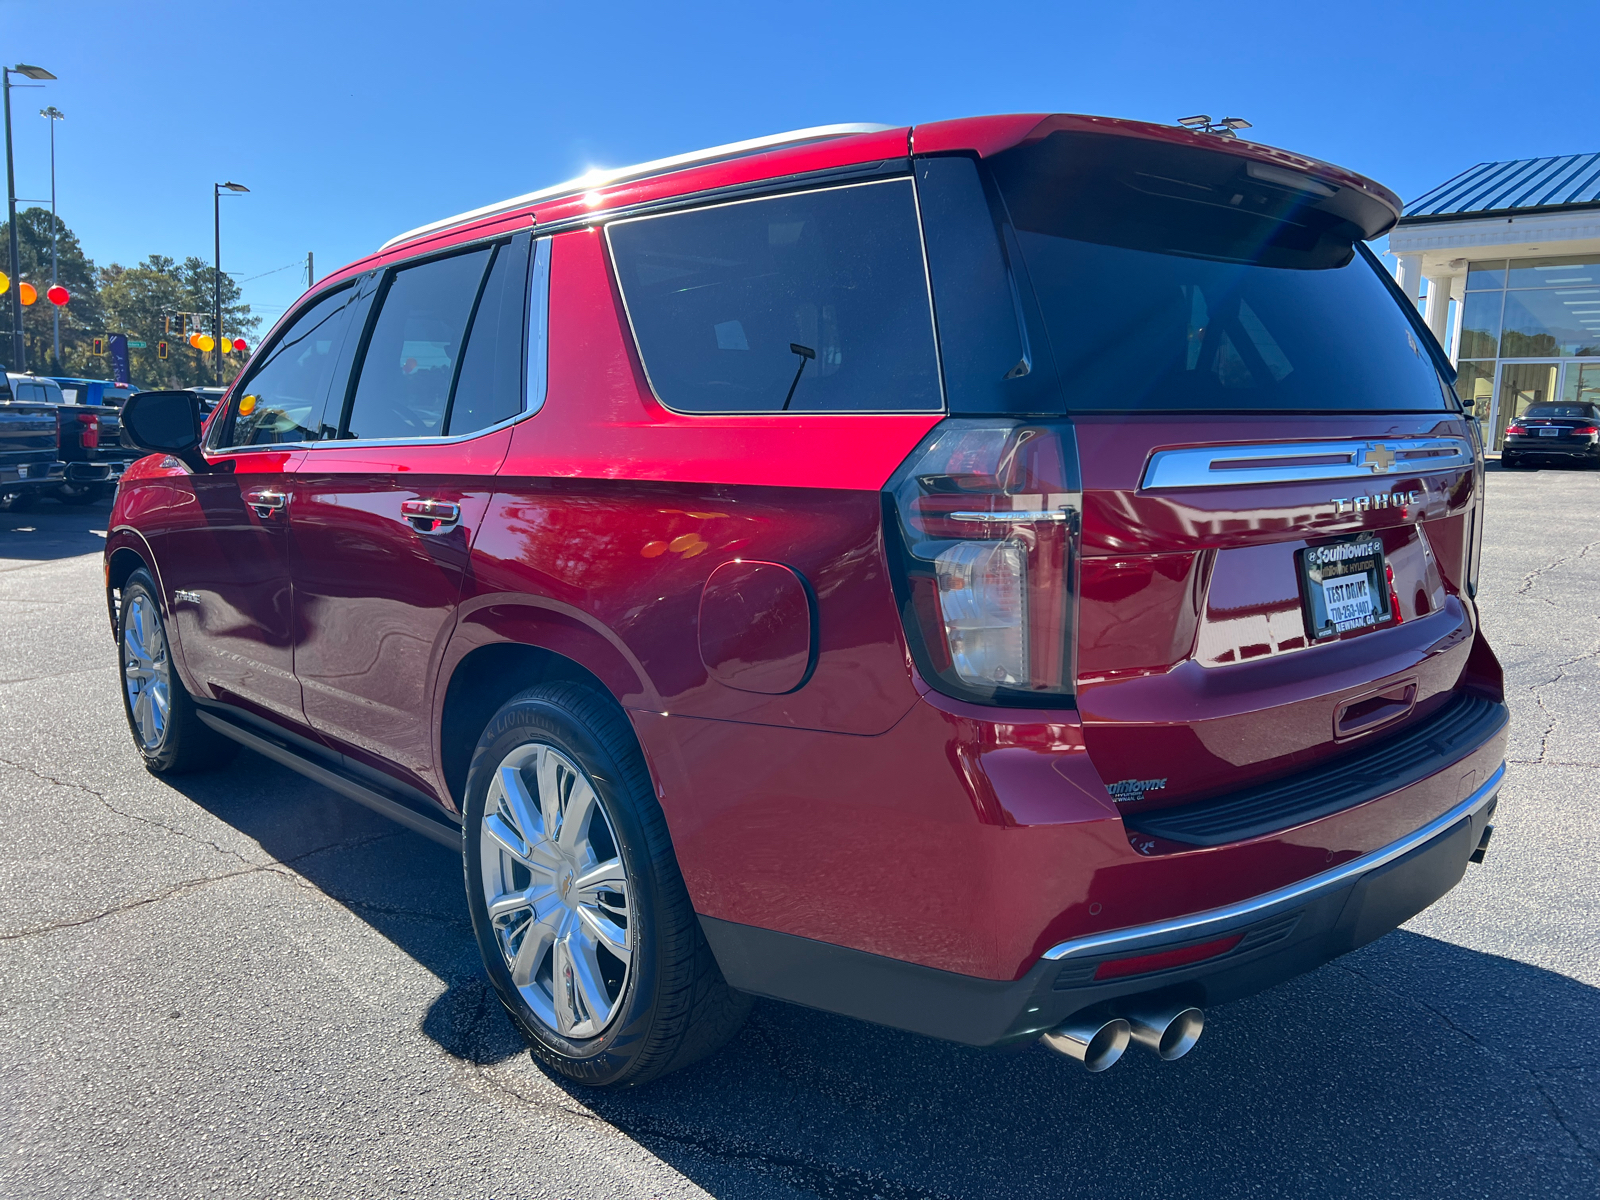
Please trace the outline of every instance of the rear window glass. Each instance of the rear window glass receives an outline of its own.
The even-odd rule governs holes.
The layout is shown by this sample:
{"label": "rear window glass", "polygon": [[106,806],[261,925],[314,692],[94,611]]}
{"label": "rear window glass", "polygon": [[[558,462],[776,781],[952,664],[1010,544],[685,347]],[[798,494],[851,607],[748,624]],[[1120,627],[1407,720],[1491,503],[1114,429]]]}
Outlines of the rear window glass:
{"label": "rear window glass", "polygon": [[399,439],[441,435],[457,361],[493,249],[487,248],[427,262],[395,272],[383,297],[363,361],[343,436],[364,439]]}
{"label": "rear window glass", "polygon": [[1594,405],[1549,405],[1530,405],[1521,415],[1528,418],[1547,418],[1592,419],[1600,415],[1600,411]]}
{"label": "rear window glass", "polygon": [[931,311],[912,185],[908,179],[800,193],[612,223],[607,232],[645,370],[659,399],[670,408],[693,413],[927,411],[942,407]]}
{"label": "rear window glass", "polygon": [[1066,408],[1089,410],[1438,410],[1448,399],[1422,334],[1413,326],[1371,259],[1354,250],[1358,229],[1315,204],[1321,197],[1251,176],[1244,160],[1225,154],[1103,135],[1059,133],[989,160],[1009,211],[1061,376]]}

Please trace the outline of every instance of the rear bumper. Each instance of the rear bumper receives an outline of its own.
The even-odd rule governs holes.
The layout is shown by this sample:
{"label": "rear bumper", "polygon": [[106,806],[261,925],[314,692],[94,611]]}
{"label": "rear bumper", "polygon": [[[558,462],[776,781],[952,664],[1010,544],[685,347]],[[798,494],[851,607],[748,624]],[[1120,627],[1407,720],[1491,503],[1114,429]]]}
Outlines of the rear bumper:
{"label": "rear bumper", "polygon": [[[1458,883],[1488,824],[1506,770],[1503,763],[1482,786],[1435,819],[1379,849],[1291,885],[1225,907],[1066,941],[1049,948],[1021,979],[998,982],[939,970],[808,939],[702,916],[701,925],[731,987],[964,1044],[993,1045],[1028,1039],[1087,1009],[1114,1011],[1119,1000],[1153,992],[1202,1007],[1242,997],[1295,977],[1382,935],[1432,904]],[[1196,963],[1106,978],[1105,963],[1220,945],[1227,947]]]}
{"label": "rear bumper", "polygon": [[1600,460],[1600,443],[1592,441],[1569,442],[1562,439],[1520,438],[1507,438],[1502,449],[1502,460],[1507,453],[1515,457],[1556,457]]}

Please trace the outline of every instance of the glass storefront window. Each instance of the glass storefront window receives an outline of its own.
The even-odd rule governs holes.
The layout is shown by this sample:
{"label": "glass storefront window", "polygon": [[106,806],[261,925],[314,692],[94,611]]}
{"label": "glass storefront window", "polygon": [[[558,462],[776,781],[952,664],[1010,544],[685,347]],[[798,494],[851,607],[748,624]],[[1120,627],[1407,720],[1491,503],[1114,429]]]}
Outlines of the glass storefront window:
{"label": "glass storefront window", "polygon": [[1489,289],[1502,289],[1505,285],[1505,271],[1507,260],[1488,260],[1479,262],[1469,262],[1466,286],[1468,292]]}
{"label": "glass storefront window", "polygon": [[1600,285],[1600,258],[1584,256],[1516,260],[1507,273],[1507,286],[1514,289],[1557,287],[1565,285],[1593,284]]}
{"label": "glass storefront window", "polygon": [[1600,363],[1592,364],[1573,363],[1567,366],[1562,395],[1563,402],[1574,403],[1593,403],[1600,404]]}
{"label": "glass storefront window", "polygon": [[1582,318],[1600,318],[1600,286],[1585,288],[1550,288],[1534,291],[1513,291],[1506,294],[1499,352],[1501,358],[1564,357],[1600,356],[1600,324],[1587,323]]}
{"label": "glass storefront window", "polygon": [[1498,450],[1503,442],[1505,428],[1512,418],[1521,416],[1529,406],[1555,399],[1557,382],[1561,363],[1506,363],[1502,368],[1500,400],[1495,418],[1493,444]]}
{"label": "glass storefront window", "polygon": [[1482,422],[1487,422],[1490,417],[1496,362],[1492,360],[1484,361],[1461,361],[1458,366],[1458,375],[1455,386],[1457,394],[1470,413]]}
{"label": "glass storefront window", "polygon": [[1461,358],[1490,357],[1496,355],[1500,337],[1502,308],[1504,293],[1498,289],[1490,292],[1469,292],[1464,299],[1460,333],[1459,354]]}

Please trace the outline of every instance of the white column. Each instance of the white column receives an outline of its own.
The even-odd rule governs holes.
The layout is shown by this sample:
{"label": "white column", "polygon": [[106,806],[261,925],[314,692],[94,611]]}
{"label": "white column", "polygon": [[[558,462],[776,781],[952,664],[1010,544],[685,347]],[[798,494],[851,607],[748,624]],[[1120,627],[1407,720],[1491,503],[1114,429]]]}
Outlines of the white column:
{"label": "white column", "polygon": [[1450,339],[1447,345],[1447,352],[1453,366],[1459,360],[1459,346],[1464,308],[1465,282],[1465,275],[1453,276],[1450,281],[1450,297],[1455,303],[1454,315],[1450,325]]}
{"label": "white column", "polygon": [[1428,288],[1426,303],[1425,322],[1441,345],[1447,345],[1448,333],[1447,325],[1448,303],[1450,296],[1450,278],[1446,276],[1427,276]]}
{"label": "white column", "polygon": [[1420,296],[1420,287],[1422,276],[1422,256],[1418,254],[1397,254],[1395,277],[1398,284],[1415,309]]}

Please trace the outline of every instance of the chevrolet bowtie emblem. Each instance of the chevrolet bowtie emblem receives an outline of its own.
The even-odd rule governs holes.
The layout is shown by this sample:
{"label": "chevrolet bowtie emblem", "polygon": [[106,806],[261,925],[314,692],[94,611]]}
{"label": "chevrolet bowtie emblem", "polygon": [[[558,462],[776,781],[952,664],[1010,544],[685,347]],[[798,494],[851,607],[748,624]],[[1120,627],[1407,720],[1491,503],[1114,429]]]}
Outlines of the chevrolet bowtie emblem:
{"label": "chevrolet bowtie emblem", "polygon": [[1396,461],[1394,453],[1385,445],[1378,443],[1368,448],[1364,453],[1358,465],[1369,467],[1373,473],[1386,473],[1392,468]]}

